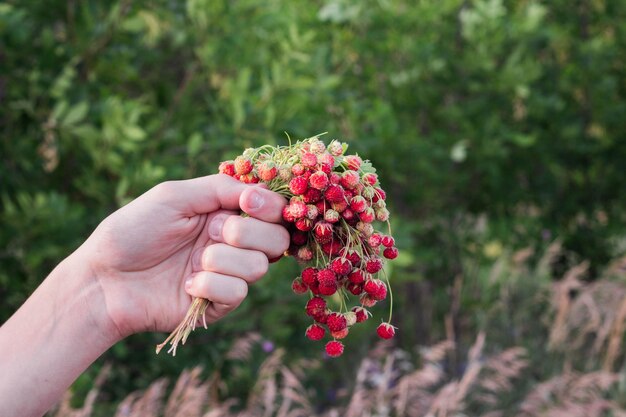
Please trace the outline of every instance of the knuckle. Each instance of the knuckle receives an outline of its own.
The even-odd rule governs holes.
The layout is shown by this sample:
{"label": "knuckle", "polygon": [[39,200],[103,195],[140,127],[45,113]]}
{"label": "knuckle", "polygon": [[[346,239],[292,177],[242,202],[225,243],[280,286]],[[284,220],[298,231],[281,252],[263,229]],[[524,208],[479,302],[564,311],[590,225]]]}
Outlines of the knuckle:
{"label": "knuckle", "polygon": [[155,185],[150,192],[158,198],[167,196],[172,194],[178,186],[176,181],[166,181]]}

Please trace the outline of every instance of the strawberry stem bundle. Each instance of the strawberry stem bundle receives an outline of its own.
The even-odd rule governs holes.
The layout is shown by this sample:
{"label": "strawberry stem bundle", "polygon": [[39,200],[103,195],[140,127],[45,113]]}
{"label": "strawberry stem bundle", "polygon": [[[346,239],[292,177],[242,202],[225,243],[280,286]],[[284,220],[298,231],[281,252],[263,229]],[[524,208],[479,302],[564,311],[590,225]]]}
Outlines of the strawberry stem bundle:
{"label": "strawberry stem bundle", "polygon": [[[386,194],[380,185],[376,171],[369,161],[363,160],[357,155],[346,155],[347,144],[333,140],[327,146],[316,136],[285,146],[274,147],[269,145],[247,149],[233,161],[221,162],[219,172],[233,177],[247,184],[265,183],[269,189],[286,197],[289,202],[284,208],[283,216],[291,237],[290,246],[286,254],[295,258],[303,267],[301,274],[292,281],[292,290],[297,294],[310,294],[304,310],[314,322],[305,330],[305,336],[314,341],[322,340],[328,331],[332,339],[325,346],[326,353],[331,357],[343,355],[344,345],[340,340],[347,336],[352,326],[368,319],[371,313],[367,310],[390,295],[389,319],[378,326],[377,333],[382,339],[391,339],[396,329],[390,324],[392,316],[392,296],[389,281],[383,269],[384,259],[396,259],[398,253],[389,223],[389,212],[386,207]],[[209,301],[196,298],[183,321],[162,344],[157,346],[157,353],[168,343],[172,344],[168,352],[175,354],[179,343],[184,344],[189,334],[204,317],[204,313]],[[386,234],[376,230],[373,225],[378,221],[387,225]],[[336,312],[331,309],[327,301],[332,296],[339,306]],[[358,305],[349,308],[348,303],[352,297],[358,297]]]}

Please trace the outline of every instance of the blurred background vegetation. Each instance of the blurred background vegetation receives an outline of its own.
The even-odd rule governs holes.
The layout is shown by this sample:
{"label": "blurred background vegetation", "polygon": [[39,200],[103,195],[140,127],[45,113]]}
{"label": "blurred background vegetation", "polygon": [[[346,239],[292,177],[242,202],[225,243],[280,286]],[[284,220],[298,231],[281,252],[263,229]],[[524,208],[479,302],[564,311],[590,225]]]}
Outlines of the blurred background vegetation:
{"label": "blurred background vegetation", "polygon": [[[401,329],[393,344],[375,348],[374,325],[354,332],[347,342],[349,354],[331,363],[320,356],[321,346],[305,342],[303,300],[289,293],[290,281],[299,268],[292,260],[281,261],[235,314],[207,331],[197,332],[175,358],[152,353],[164,335],[137,335],[115,346],[74,384],[74,402],[80,403],[104,364],[111,365],[100,393],[101,410],[110,410],[131,391],[148,387],[155,378],[177,376],[183,369],[202,365],[205,379],[213,381],[212,398],[219,403],[231,397],[243,408],[261,379],[259,367],[279,351],[285,367],[304,366],[299,378],[317,413],[348,405],[359,387],[355,377],[361,363],[384,348],[404,358],[395,365],[407,372],[429,364],[424,349],[442,340],[449,344],[435,362],[445,371],[439,382],[461,381],[476,361],[517,346],[526,353],[525,371],[513,390],[489,403],[465,402],[463,411],[471,415],[514,409],[543,382],[567,372],[606,372],[612,378],[597,398],[624,400],[626,388],[622,345],[626,315],[625,293],[626,155],[626,2],[619,0],[458,0],[268,1],[241,0],[63,1],[9,0],[0,4],[0,321],[7,319],[61,259],[78,246],[104,217],[159,182],[215,173],[219,162],[239,154],[244,147],[286,143],[285,132],[297,139],[328,131],[327,139],[339,138],[378,168],[392,211],[392,223],[402,255],[388,270],[396,292],[395,324]],[[232,354],[237,340],[252,340],[245,355]],[[419,415],[390,404],[386,415]],[[583,294],[590,309],[583,314],[572,307]],[[402,381],[398,375],[389,380],[390,390]]]}

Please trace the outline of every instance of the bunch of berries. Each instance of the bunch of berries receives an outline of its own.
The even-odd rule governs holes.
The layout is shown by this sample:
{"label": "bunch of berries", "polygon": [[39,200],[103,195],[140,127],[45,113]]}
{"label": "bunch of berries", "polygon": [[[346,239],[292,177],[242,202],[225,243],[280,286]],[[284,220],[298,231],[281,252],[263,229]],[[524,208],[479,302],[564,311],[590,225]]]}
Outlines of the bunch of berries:
{"label": "bunch of berries", "polygon": [[[384,259],[394,259],[399,255],[389,225],[389,212],[386,207],[385,195],[372,164],[356,155],[346,155],[347,144],[333,140],[327,146],[316,136],[285,147],[266,146],[247,150],[233,161],[221,162],[219,172],[233,177],[245,183],[266,183],[269,189],[284,195],[289,201],[282,213],[291,236],[291,244],[286,254],[295,258],[303,267],[300,275],[292,281],[292,290],[297,294],[310,294],[304,311],[314,322],[306,329],[305,336],[312,341],[322,340],[328,332],[332,340],[326,344],[325,351],[331,357],[341,356],[345,348],[341,340],[347,336],[352,326],[368,319],[371,314],[368,309],[391,294],[388,280],[383,269]],[[203,316],[206,305],[200,301],[191,306],[188,325],[178,330],[183,343],[198,318]],[[391,302],[389,320],[378,325],[377,332],[382,339],[391,339],[396,330],[391,324]],[[374,226],[376,220],[387,225],[387,234],[377,231]],[[347,303],[353,297],[359,301],[349,309]],[[334,311],[331,304],[339,307]]]}

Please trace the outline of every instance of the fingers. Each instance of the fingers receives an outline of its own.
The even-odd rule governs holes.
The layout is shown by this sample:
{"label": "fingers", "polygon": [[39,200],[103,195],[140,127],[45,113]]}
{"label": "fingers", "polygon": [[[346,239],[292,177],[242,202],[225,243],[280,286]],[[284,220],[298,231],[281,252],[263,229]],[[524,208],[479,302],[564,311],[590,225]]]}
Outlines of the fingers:
{"label": "fingers", "polygon": [[238,307],[245,298],[248,291],[248,286],[246,282],[240,278],[207,271],[203,271],[193,275],[186,283],[185,286],[186,292],[193,296],[207,299],[211,302],[205,314],[206,314],[208,321],[215,321],[228,313]]}
{"label": "fingers", "polygon": [[267,271],[269,263],[266,255],[260,251],[243,249],[231,246],[221,243],[217,243],[204,248],[197,250],[192,257],[192,269],[194,272],[205,271],[214,272],[222,274],[241,278],[248,283],[253,283],[260,279]]}
{"label": "fingers", "polygon": [[270,258],[274,258],[283,254],[288,249],[290,237],[286,229],[279,225],[263,221],[249,217],[248,218],[230,214],[226,212],[220,212],[208,218],[208,232],[209,236],[214,242],[225,243],[238,248],[254,250],[265,253]]}
{"label": "fingers", "polygon": [[281,196],[260,186],[248,185],[223,174],[219,174],[179,181],[170,181],[162,183],[150,190],[149,195],[160,202],[175,208],[187,216],[210,213],[219,209],[243,210],[251,216],[267,222],[279,223],[281,219],[282,207],[286,204],[286,200]]}

